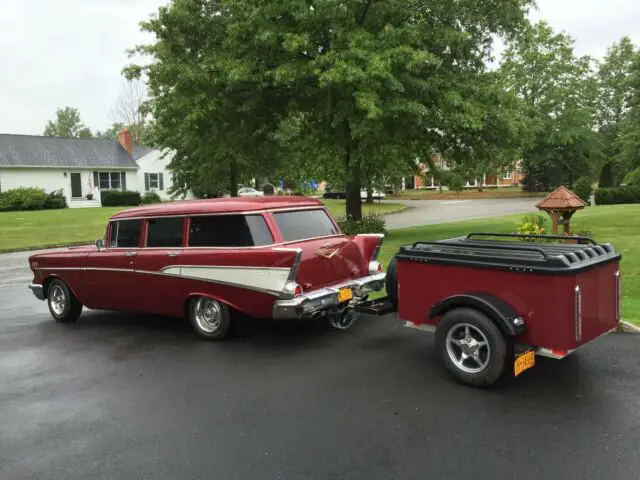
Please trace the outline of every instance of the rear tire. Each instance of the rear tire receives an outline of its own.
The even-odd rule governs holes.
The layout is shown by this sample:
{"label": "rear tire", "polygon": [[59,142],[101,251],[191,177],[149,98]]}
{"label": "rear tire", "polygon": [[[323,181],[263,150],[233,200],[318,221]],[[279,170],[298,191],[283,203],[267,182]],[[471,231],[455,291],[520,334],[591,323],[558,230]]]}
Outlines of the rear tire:
{"label": "rear tire", "polygon": [[452,376],[462,383],[478,388],[487,387],[493,384],[503,376],[508,365],[507,361],[510,343],[496,325],[484,314],[474,309],[466,308],[457,308],[446,313],[436,329],[436,346],[443,363]]}
{"label": "rear tire", "polygon": [[81,314],[83,306],[62,280],[58,279],[54,279],[49,284],[47,288],[47,303],[51,314],[55,321],[61,323],[69,323],[77,321]]}
{"label": "rear tire", "polygon": [[211,298],[202,296],[198,296],[189,302],[189,319],[197,336],[205,340],[216,341],[224,339],[228,334],[230,326],[230,314],[228,306]]}
{"label": "rear tire", "polygon": [[397,281],[397,260],[395,256],[394,256],[388,266],[385,279],[385,285],[388,299],[393,306],[397,308],[398,304]]}

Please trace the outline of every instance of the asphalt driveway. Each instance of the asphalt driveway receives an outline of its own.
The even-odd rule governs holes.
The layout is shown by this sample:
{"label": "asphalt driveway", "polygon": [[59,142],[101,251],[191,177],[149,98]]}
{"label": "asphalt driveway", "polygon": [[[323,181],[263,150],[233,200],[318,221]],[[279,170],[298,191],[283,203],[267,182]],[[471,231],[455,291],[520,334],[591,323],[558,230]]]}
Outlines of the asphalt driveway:
{"label": "asphalt driveway", "polygon": [[197,340],[182,320],[87,311],[76,325],[59,325],[50,320],[45,304],[36,300],[24,286],[0,286],[0,479],[30,479],[274,479],[398,479],[539,478],[634,479],[640,467],[640,337],[632,334],[609,334],[561,362],[539,358],[536,368],[489,391],[478,391],[454,383],[436,361],[429,334],[405,328],[392,319],[365,319],[347,332],[334,331],[322,323],[243,322],[228,342],[210,343]]}

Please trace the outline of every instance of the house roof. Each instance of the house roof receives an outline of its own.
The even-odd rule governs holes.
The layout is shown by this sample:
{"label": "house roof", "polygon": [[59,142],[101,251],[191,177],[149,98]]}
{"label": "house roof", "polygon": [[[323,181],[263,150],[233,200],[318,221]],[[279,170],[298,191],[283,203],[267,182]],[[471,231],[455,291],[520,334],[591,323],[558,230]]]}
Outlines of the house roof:
{"label": "house roof", "polygon": [[43,167],[112,168],[135,169],[139,167],[117,140],[55,137],[26,135],[0,134],[0,167]]}
{"label": "house roof", "polygon": [[536,208],[543,210],[572,210],[584,208],[588,205],[574,193],[563,186],[562,185],[548,195],[542,200],[536,204]]}
{"label": "house roof", "polygon": [[153,147],[147,147],[139,145],[135,145],[133,149],[133,154],[132,156],[134,161],[136,161],[147,154],[155,150]]}
{"label": "house roof", "polygon": [[111,219],[119,219],[145,217],[174,216],[214,213],[256,212],[257,211],[296,208],[323,207],[323,203],[316,199],[305,197],[261,196],[255,197],[241,197],[178,201],[131,208],[115,214]]}

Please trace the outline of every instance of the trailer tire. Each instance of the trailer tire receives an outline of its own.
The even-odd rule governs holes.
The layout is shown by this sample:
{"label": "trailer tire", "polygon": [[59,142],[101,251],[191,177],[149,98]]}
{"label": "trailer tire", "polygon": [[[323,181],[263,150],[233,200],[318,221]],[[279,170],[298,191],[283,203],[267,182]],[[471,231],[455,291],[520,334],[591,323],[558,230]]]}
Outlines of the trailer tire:
{"label": "trailer tire", "polygon": [[395,255],[390,262],[387,269],[385,280],[385,285],[388,299],[393,306],[396,307],[398,306],[397,267],[397,260]]}
{"label": "trailer tire", "polygon": [[460,382],[478,388],[489,387],[502,377],[506,370],[508,354],[510,350],[509,342],[494,322],[481,312],[470,308],[455,308],[444,315],[436,330],[436,346],[442,361],[449,372]]}

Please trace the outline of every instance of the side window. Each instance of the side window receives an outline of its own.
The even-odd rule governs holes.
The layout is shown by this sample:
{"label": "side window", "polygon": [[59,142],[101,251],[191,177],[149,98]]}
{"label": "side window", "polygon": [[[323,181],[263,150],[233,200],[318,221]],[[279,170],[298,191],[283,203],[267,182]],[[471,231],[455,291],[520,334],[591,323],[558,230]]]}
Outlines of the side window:
{"label": "side window", "polygon": [[308,210],[274,213],[274,218],[286,241],[294,241],[326,236],[336,235],[340,233],[331,220],[327,213],[322,209],[316,210]]}
{"label": "side window", "polygon": [[182,243],[183,218],[155,218],[148,221],[147,247],[180,247]]}
{"label": "side window", "polygon": [[136,248],[139,246],[139,242],[141,230],[141,220],[123,220],[121,221],[111,222],[110,227],[110,240],[109,247],[114,248]]}
{"label": "side window", "polygon": [[263,217],[259,215],[219,215],[215,216],[200,216],[191,218],[189,233],[189,246],[200,247],[243,247],[269,245],[273,242],[273,238]]}

